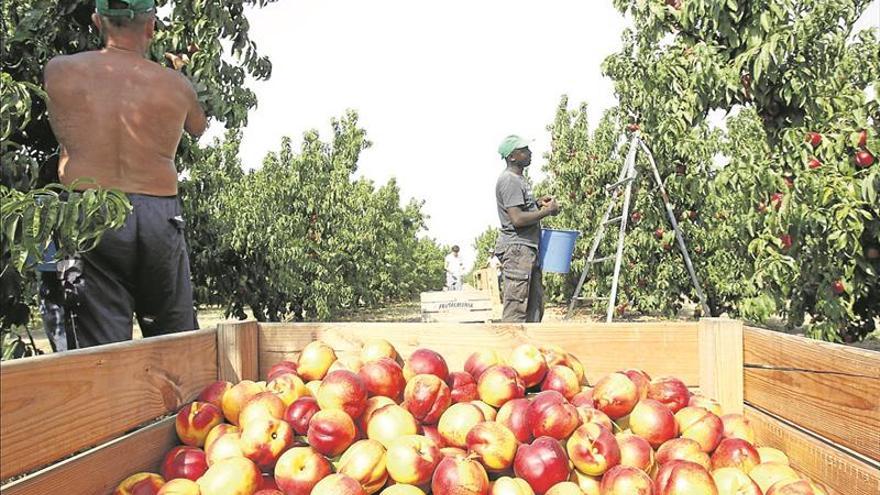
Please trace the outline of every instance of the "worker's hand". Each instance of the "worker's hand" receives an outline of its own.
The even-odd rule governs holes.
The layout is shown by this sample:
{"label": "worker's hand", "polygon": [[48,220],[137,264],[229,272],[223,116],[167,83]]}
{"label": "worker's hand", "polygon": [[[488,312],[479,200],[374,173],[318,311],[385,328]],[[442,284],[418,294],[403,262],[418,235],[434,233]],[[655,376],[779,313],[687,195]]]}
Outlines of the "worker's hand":
{"label": "worker's hand", "polygon": [[555,198],[550,196],[546,196],[541,199],[541,209],[548,209],[550,214],[554,216],[559,214],[560,207]]}

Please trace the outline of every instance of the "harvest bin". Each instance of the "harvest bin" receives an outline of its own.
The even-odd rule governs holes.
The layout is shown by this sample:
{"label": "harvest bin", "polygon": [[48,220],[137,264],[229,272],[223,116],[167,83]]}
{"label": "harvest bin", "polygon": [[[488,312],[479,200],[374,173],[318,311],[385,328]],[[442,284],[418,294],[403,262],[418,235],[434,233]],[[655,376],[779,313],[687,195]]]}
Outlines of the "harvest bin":
{"label": "harvest bin", "polygon": [[605,373],[629,367],[643,368],[652,376],[672,374],[720,401],[725,412],[744,412],[756,431],[758,444],[782,449],[791,457],[791,466],[842,495],[877,495],[880,491],[880,360],[875,353],[743,326],[735,320],[705,319],[698,322],[503,324],[339,323],[261,324],[254,322],[222,324],[215,328],[5,363],[0,366],[0,480],[18,479],[2,485],[1,494],[109,494],[122,479],[137,471],[157,471],[164,453],[177,443],[172,414],[213,380],[259,379],[276,362],[297,357],[300,349],[317,338],[329,343],[340,355],[357,351],[365,338],[380,336],[392,342],[404,356],[423,345],[442,353],[452,369],[461,369],[465,358],[476,349],[508,350],[523,342],[560,345],[581,359],[592,382]]}

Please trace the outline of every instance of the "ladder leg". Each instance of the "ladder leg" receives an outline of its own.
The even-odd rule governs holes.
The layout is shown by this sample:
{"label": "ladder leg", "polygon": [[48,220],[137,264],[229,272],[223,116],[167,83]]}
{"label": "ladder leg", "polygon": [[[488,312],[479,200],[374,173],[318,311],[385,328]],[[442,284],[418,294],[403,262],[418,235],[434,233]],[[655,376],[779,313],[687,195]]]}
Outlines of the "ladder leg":
{"label": "ladder leg", "polygon": [[604,237],[605,225],[613,210],[618,195],[615,191],[601,220],[587,259],[585,266],[572,297],[565,319],[569,319],[572,315],[579,296],[580,294],[596,253],[601,242]]}
{"label": "ladder leg", "polygon": [[[623,252],[629,208],[632,192],[632,186],[634,181],[630,180],[625,187],[624,198],[621,216],[615,261],[611,291],[609,298],[606,316],[606,322],[612,322],[619,280],[619,275],[622,262]],[[637,135],[634,135],[631,141],[626,160],[626,173],[625,177],[635,177],[635,166],[637,147],[636,145]]]}
{"label": "ladder leg", "polygon": [[700,283],[696,275],[687,249],[672,208],[671,203],[667,194],[652,154],[646,145],[640,140],[639,142],[640,146],[647,156],[653,172],[654,178],[659,187],[666,211],[674,230],[678,246],[683,255],[686,267],[699,299],[705,316],[712,316]]}

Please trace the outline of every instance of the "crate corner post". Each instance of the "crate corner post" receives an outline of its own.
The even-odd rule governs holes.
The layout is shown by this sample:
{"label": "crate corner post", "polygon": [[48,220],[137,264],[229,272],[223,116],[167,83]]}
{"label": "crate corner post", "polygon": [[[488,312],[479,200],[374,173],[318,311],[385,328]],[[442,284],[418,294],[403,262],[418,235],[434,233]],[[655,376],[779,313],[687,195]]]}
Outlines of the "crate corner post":
{"label": "crate corner post", "polygon": [[259,337],[260,327],[256,321],[220,323],[217,327],[217,341],[218,379],[228,381],[234,384],[244,380],[258,381],[259,377]]}
{"label": "crate corner post", "polygon": [[700,368],[700,392],[717,400],[725,414],[743,414],[743,325],[741,321],[723,318],[702,318],[700,322],[699,334]]}

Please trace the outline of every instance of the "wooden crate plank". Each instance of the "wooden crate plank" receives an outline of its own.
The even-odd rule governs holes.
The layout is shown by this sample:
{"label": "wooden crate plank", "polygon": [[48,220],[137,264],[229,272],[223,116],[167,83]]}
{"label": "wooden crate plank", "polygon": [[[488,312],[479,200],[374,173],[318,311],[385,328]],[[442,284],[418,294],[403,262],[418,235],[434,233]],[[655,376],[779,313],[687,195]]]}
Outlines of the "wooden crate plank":
{"label": "wooden crate plank", "polygon": [[237,383],[243,380],[258,380],[259,363],[258,359],[259,339],[259,326],[256,321],[244,321],[246,322],[223,323],[219,324],[217,330],[217,345],[220,350],[217,355],[218,363],[218,379]]}
{"label": "wooden crate plank", "polygon": [[699,337],[700,349],[700,389],[702,394],[714,398],[720,403],[722,411],[729,414],[741,414],[743,402],[743,330],[741,321],[720,318],[706,318],[701,320]]}
{"label": "wooden crate plank", "polygon": [[880,465],[855,457],[828,443],[824,442],[802,430],[789,425],[751,406],[746,406],[744,412],[755,431],[757,445],[773,447],[782,450],[789,456],[792,467],[810,478],[822,483],[838,493],[848,495],[875,495],[880,493]]}
{"label": "wooden crate plank", "polygon": [[880,459],[880,353],[847,347],[754,328],[746,328],[744,338],[744,398],[746,402],[801,426],[870,458]]}
{"label": "wooden crate plank", "polygon": [[477,349],[496,349],[506,354],[517,345],[526,342],[538,345],[556,344],[577,356],[583,363],[588,378],[592,383],[604,374],[628,367],[642,368],[653,376],[670,375],[678,376],[691,386],[699,386],[698,332],[699,324],[695,322],[597,323],[572,323],[512,324],[374,323],[324,323],[260,324],[260,375],[264,376],[272,365],[284,359],[296,360],[300,349],[316,338],[325,341],[341,354],[359,351],[364,341],[373,338],[383,338],[391,342],[406,357],[419,347],[432,348],[444,356],[452,370],[460,370],[469,355]]}
{"label": "wooden crate plank", "polygon": [[95,448],[65,460],[46,469],[35,473],[0,488],[0,495],[82,494],[97,495],[110,495],[119,483],[130,475],[139,472],[159,472],[160,465],[165,453],[179,443],[174,426],[174,417],[170,417]]}
{"label": "wooden crate plank", "polygon": [[213,329],[188,332],[8,362],[0,365],[0,407],[3,419],[0,423],[0,439],[4,452],[0,459],[0,480],[43,467],[63,457],[112,439],[139,425],[176,410],[197,395],[203,387],[217,378],[216,333]]}

